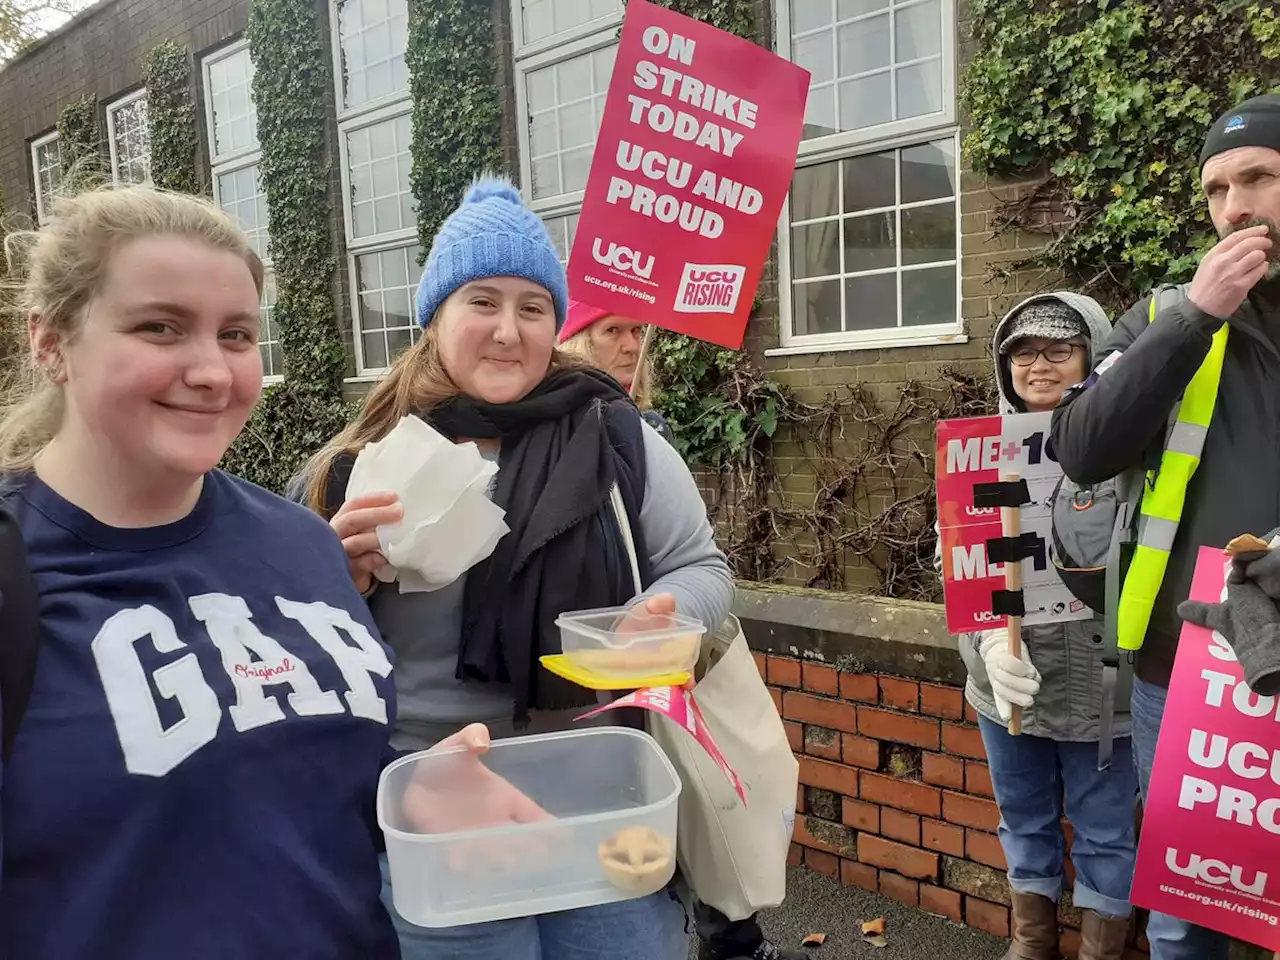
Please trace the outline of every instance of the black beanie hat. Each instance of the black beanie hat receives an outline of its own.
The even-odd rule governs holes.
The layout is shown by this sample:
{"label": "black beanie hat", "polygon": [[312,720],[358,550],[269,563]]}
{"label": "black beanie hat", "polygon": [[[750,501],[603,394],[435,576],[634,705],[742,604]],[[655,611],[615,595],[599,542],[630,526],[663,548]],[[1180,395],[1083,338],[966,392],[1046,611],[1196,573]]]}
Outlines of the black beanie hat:
{"label": "black beanie hat", "polygon": [[1235,148],[1248,146],[1265,147],[1280,151],[1280,95],[1272,94],[1251,98],[1218,118],[1209,131],[1200,155],[1201,169],[1211,157]]}

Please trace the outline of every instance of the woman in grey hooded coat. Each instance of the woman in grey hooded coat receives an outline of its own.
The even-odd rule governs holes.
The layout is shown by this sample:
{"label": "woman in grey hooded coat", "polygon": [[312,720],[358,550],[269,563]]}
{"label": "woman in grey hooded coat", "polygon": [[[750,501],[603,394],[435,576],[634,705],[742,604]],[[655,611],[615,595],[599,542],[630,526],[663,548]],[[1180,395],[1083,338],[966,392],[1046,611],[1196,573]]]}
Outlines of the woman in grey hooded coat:
{"label": "woman in grey hooded coat", "polygon": [[[1058,953],[1057,904],[1065,882],[1066,842],[1062,825],[1064,812],[1075,832],[1070,856],[1077,872],[1072,900],[1083,912],[1081,960],[1118,960],[1124,953],[1131,909],[1128,899],[1136,851],[1134,817],[1138,787],[1130,749],[1128,705],[1117,705],[1111,768],[1099,771],[1098,748],[1103,692],[1103,624],[1092,619],[1023,628],[1024,657],[1009,654],[1007,632],[1002,629],[963,635],[958,646],[969,671],[965,697],[977,711],[1001,819],[999,831],[1012,891],[1013,941],[1004,960],[1056,960]],[[1084,379],[1092,365],[1092,347],[1106,338],[1111,327],[1102,308],[1091,299],[1066,292],[1031,297],[1013,309],[996,327],[992,345],[1002,414],[1051,411],[1068,388]],[[1023,709],[1022,735],[1013,737],[1007,728],[1014,704]]]}

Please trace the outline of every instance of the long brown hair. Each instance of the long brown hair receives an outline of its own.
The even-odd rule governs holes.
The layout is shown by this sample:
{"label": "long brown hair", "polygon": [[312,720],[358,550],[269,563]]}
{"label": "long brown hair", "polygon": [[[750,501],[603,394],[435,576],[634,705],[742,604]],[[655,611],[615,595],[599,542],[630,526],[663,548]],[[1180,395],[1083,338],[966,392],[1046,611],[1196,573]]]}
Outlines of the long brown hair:
{"label": "long brown hair", "polygon": [[[426,415],[439,404],[458,395],[460,391],[447,370],[440,355],[436,327],[434,323],[428,325],[419,341],[399,356],[385,375],[367,393],[357,415],[350,424],[316,453],[303,468],[299,483],[304,484],[304,504],[327,519],[332,513],[326,506],[329,479],[335,458],[344,455],[356,455],[368,443],[382,440],[404,416],[411,414]],[[576,356],[554,349],[547,373],[586,365]]]}
{"label": "long brown hair", "polygon": [[[143,187],[100,187],[57,202],[51,222],[38,231],[15,232],[4,239],[8,262],[23,275],[15,309],[3,322],[25,325],[29,318],[56,334],[62,343],[72,342],[83,325],[86,307],[104,284],[112,254],[127,242],[151,236],[171,236],[197,240],[215,249],[231,252],[246,262],[260,297],[263,289],[263,265],[244,234],[231,218],[205,199]],[[0,475],[30,471],[35,458],[61,427],[64,410],[63,390],[39,369],[29,351],[18,351],[17,368],[7,376],[0,399]]]}

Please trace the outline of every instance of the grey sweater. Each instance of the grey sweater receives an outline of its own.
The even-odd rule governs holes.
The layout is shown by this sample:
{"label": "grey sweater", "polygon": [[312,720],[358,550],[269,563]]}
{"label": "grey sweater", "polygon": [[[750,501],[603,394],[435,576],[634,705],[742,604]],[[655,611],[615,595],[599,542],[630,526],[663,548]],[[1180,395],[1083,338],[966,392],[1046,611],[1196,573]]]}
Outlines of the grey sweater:
{"label": "grey sweater", "polygon": [[[510,735],[514,700],[505,685],[459,681],[455,676],[461,637],[465,577],[436,592],[401,594],[395,584],[380,586],[370,599],[372,613],[385,641],[394,649],[398,711],[392,742],[396,749],[424,749],[470,722],[486,722],[495,736]],[[715,629],[730,612],[734,589],[727,561],[715,543],[705,506],[688,469],[675,450],[646,424],[643,429],[648,479],[639,519],[656,581],[645,594],[669,593],[676,597],[678,611]],[[534,715],[530,732],[567,728],[577,711]]]}

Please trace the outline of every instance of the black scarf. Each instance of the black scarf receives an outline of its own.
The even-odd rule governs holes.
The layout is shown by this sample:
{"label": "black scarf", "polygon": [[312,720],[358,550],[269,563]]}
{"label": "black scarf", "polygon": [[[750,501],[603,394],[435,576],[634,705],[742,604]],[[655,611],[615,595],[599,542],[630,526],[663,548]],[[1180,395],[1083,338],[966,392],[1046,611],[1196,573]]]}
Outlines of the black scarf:
{"label": "black scarf", "polygon": [[510,683],[515,697],[515,721],[523,725],[530,709],[565,709],[596,702],[593,694],[541,670],[538,657],[561,652],[556,616],[568,611],[605,607],[625,602],[610,583],[602,560],[609,545],[598,517],[620,472],[604,419],[608,404],[632,402],[616,381],[599,371],[578,369],[552,373],[522,400],[509,404],[491,404],[464,396],[452,398],[431,411],[430,422],[449,438],[501,439],[495,503],[504,508],[510,532],[500,540],[492,555],[469,572],[465,590],[463,630],[458,663],[459,678]]}

